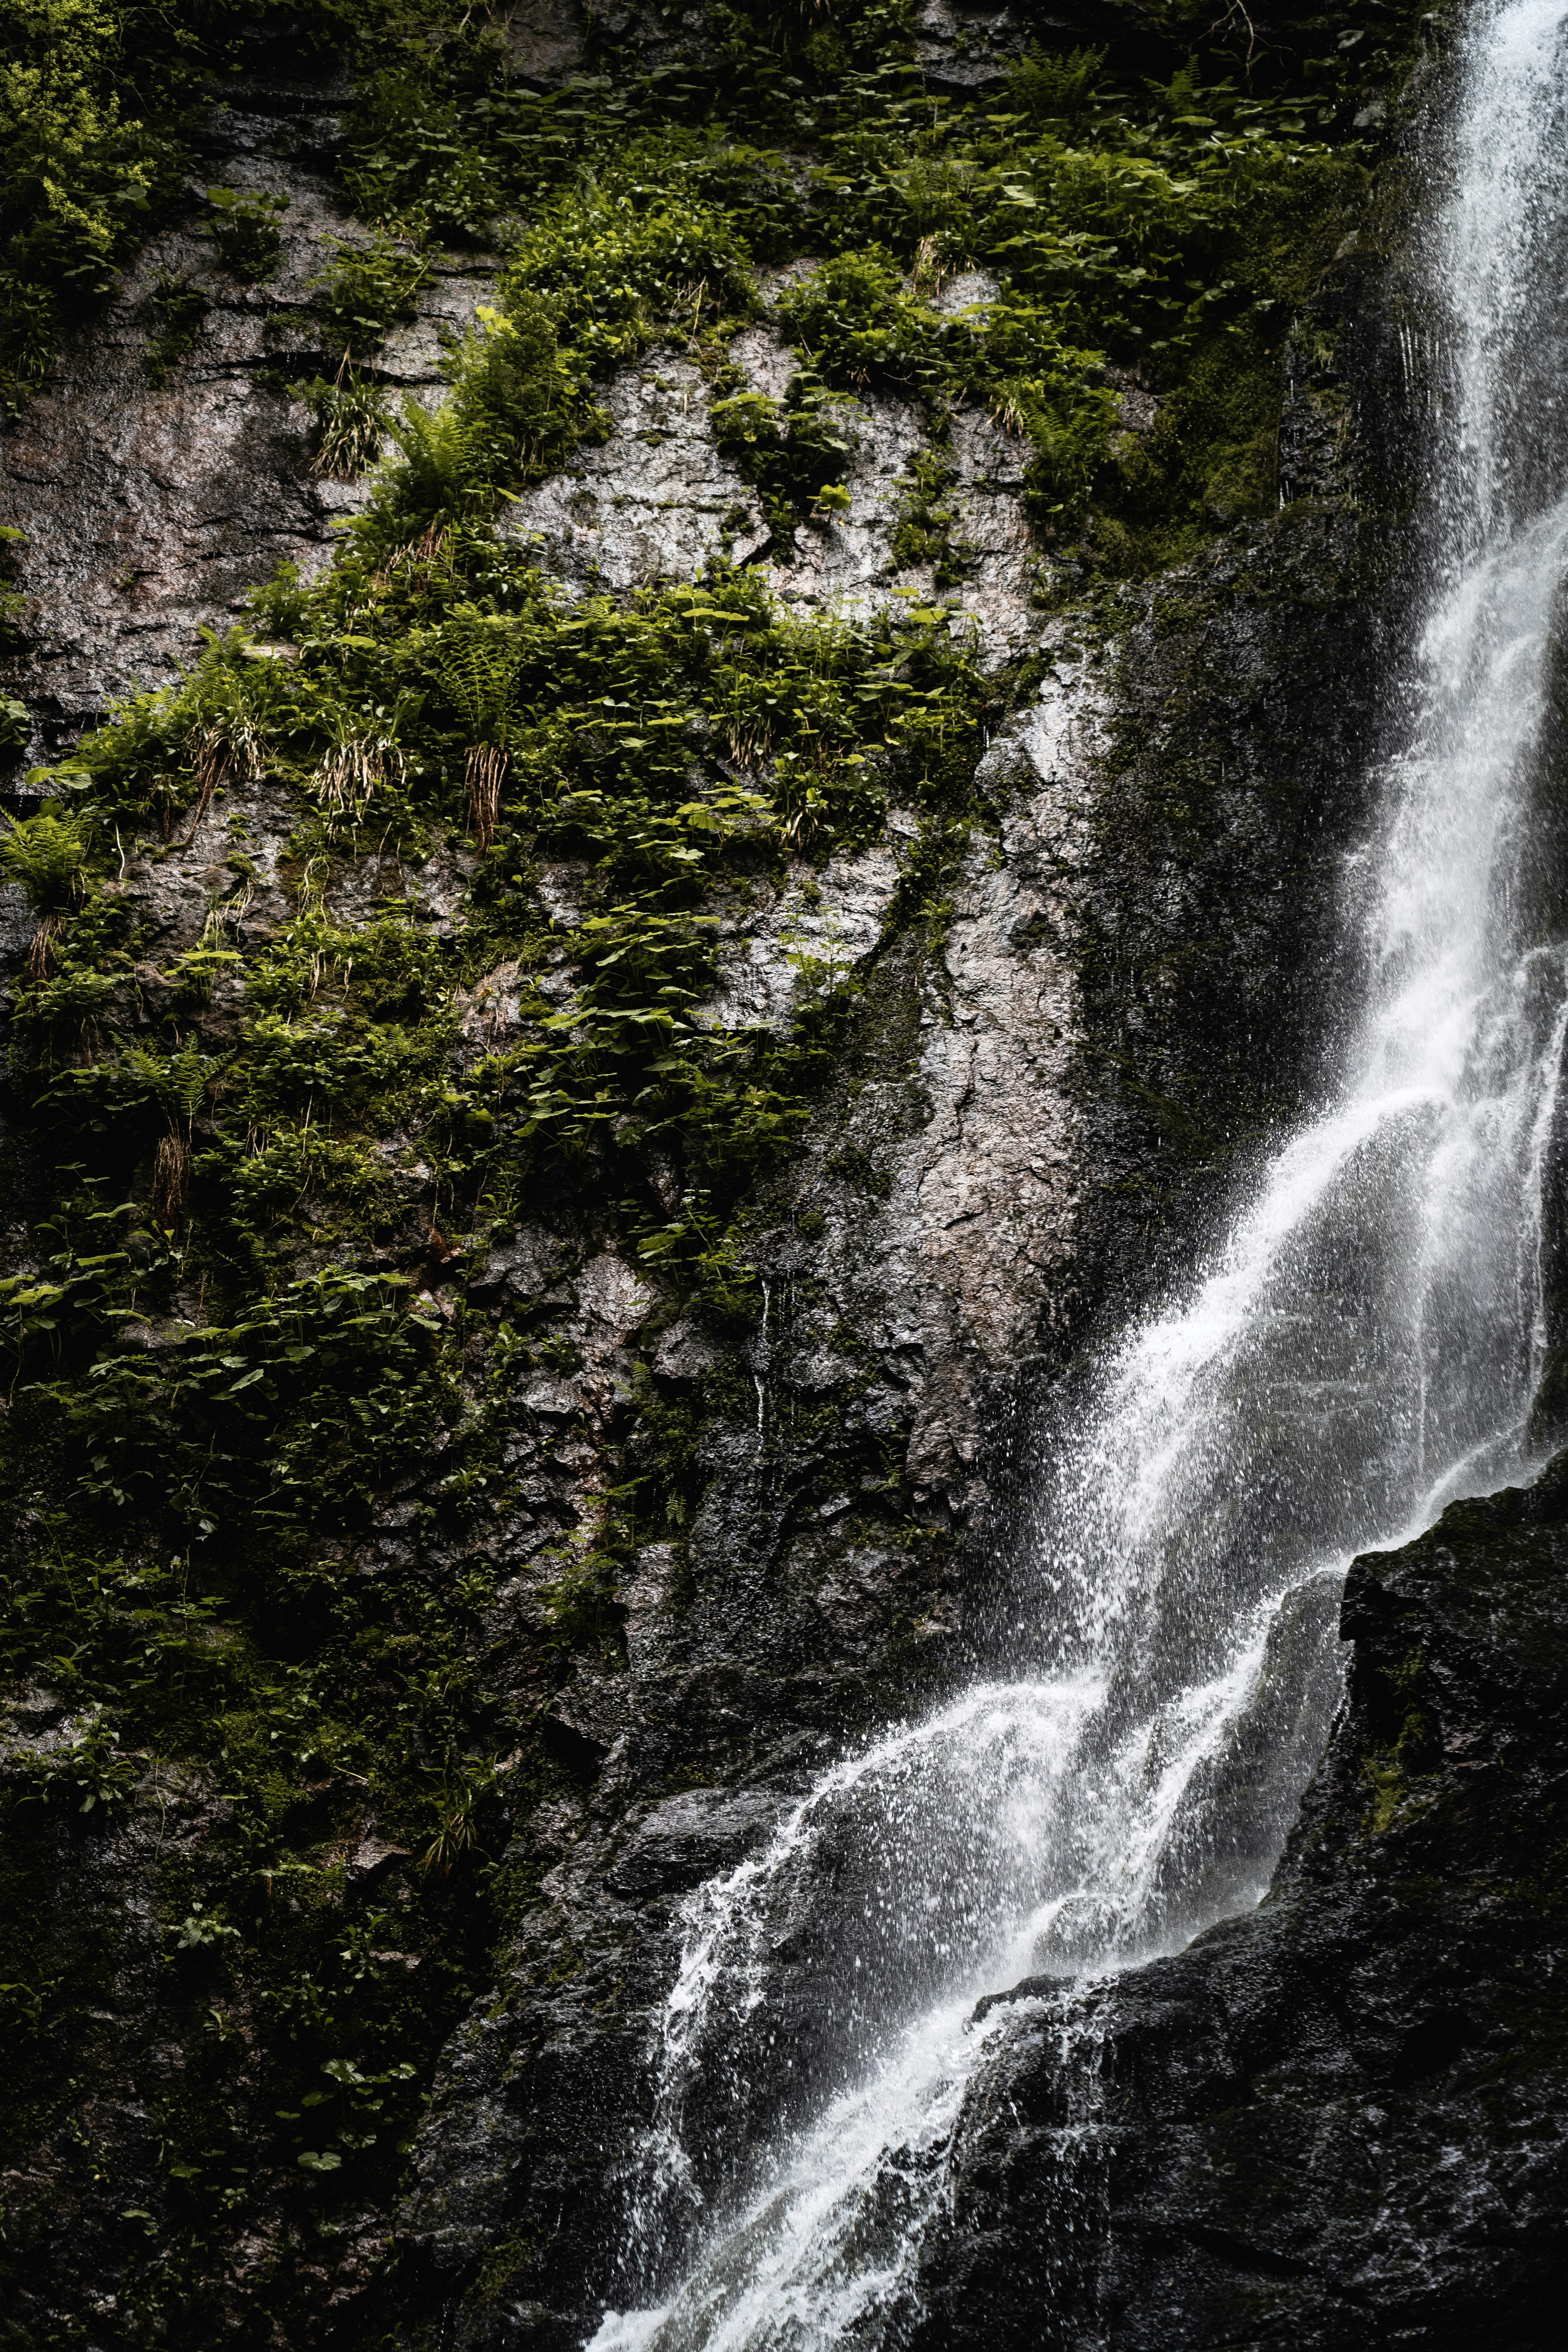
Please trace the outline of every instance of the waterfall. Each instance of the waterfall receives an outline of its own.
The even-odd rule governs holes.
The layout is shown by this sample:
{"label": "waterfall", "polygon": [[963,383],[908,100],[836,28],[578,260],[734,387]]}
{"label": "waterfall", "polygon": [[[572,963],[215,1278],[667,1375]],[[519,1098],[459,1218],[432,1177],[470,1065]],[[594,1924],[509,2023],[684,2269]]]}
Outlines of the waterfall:
{"label": "waterfall", "polygon": [[1124,1338],[1059,1450],[1018,1582],[1016,1670],[836,1767],[782,1820],[766,1849],[689,1899],[681,1969],[658,2028],[657,2115],[627,2189],[626,2300],[650,2305],[604,2321],[595,2352],[802,2352],[891,2342],[915,2306],[920,2245],[943,2207],[959,2115],[1017,2006],[975,2014],[976,1997],[1031,1976],[1084,2080],[1106,1980],[1261,1898],[1339,1695],[1338,1586],[1354,1552],[1416,1532],[1449,1500],[1528,1472],[1530,1415],[1545,1343],[1540,1263],[1542,1181],[1568,1015],[1564,948],[1547,935],[1530,850],[1544,745],[1553,616],[1568,550],[1568,481],[1555,415],[1564,374],[1565,0],[1501,0],[1468,24],[1424,274],[1443,352],[1428,488],[1427,587],[1404,744],[1381,778],[1378,821],[1347,871],[1344,920],[1361,979],[1322,1105],[1275,1154],[1187,1291]]}

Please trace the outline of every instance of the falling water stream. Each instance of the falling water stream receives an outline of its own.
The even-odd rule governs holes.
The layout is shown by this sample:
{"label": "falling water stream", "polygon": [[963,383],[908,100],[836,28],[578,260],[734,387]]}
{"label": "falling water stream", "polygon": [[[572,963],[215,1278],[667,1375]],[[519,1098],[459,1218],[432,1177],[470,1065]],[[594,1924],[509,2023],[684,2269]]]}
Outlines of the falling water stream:
{"label": "falling water stream", "polygon": [[1060,1453],[1019,1582],[1019,1678],[984,1685],[833,1769],[781,1820],[767,1848],[689,1900],[680,1971],[658,2027],[656,2116],[627,2187],[626,2312],[603,2322],[593,2352],[805,2352],[889,2343],[914,2306],[920,2247],[943,2198],[964,2095],[1016,2006],[972,2023],[977,1996],[1029,1977],[1060,1981],[1064,2066],[1093,2024],[1093,1987],[1260,1899],[1339,1697],[1338,1585],[1355,1551],[1417,1531],[1453,1496],[1489,1490],[1529,1469],[1527,1429],[1544,1344],[1540,1273],[1542,1177],[1568,1014],[1564,948],[1543,937],[1531,856],[1559,587],[1568,561],[1568,467],[1557,404],[1568,382],[1568,0],[1505,0],[1475,12],[1465,34],[1425,274],[1442,361],[1431,428],[1428,586],[1406,741],[1382,778],[1380,821],[1347,875],[1345,919],[1363,980],[1325,1107],[1280,1148],[1190,1290],[1124,1339]]}

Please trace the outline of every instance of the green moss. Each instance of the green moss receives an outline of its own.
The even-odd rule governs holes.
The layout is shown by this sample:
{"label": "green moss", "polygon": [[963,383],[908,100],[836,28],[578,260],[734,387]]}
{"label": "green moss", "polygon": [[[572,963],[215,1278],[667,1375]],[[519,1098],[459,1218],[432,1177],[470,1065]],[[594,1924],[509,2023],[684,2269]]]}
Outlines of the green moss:
{"label": "green moss", "polygon": [[1374,1837],[1384,1835],[1396,1821],[1405,1823],[1431,1799],[1423,1799],[1416,1784],[1430,1763],[1431,1726],[1419,1696],[1425,1671],[1425,1659],[1419,1651],[1410,1653],[1388,1678],[1394,1706],[1403,1713],[1395,1739],[1371,1751],[1363,1762],[1362,1777],[1371,1797],[1370,1829]]}
{"label": "green moss", "polygon": [[474,2285],[473,2293],[477,2302],[483,2305],[498,2303],[517,2274],[526,2269],[531,2262],[536,2242],[531,2237],[513,2231],[498,2240],[489,2252]]}

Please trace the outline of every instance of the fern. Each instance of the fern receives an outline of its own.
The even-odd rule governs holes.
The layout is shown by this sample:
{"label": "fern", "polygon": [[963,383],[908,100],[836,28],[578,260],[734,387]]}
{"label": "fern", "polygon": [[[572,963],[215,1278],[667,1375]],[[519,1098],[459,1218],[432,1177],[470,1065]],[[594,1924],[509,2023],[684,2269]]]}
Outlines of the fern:
{"label": "fern", "polygon": [[63,814],[47,805],[32,818],[12,823],[11,831],[0,840],[0,856],[8,879],[20,885],[36,912],[46,919],[62,914],[80,897],[89,830],[86,820]]}
{"label": "fern", "polygon": [[430,414],[411,394],[405,401],[401,418],[389,418],[386,429],[404,457],[405,472],[399,488],[402,502],[416,513],[429,515],[459,513],[484,501],[483,468],[484,436],[478,427],[466,425],[451,405]]}
{"label": "fern", "polygon": [[443,630],[437,672],[444,694],[463,720],[472,744],[505,746],[522,653],[516,628],[507,617],[481,612],[475,604],[458,605]]}

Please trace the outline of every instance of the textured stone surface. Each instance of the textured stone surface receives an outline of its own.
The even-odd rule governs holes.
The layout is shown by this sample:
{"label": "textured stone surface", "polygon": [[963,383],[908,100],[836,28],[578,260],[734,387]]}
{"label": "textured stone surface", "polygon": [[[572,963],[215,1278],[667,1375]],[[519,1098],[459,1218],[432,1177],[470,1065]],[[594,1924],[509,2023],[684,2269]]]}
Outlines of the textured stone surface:
{"label": "textured stone surface", "polygon": [[612,427],[606,443],[581,450],[569,471],[524,493],[501,519],[501,536],[529,550],[534,561],[564,581],[623,591],[665,577],[692,578],[716,555],[743,562],[766,544],[768,536],[752,492],[714,446],[708,426],[709,394],[700,374],[689,361],[658,351],[614,379],[605,404]]}
{"label": "textured stone surface", "polygon": [[[206,121],[189,214],[148,243],[106,310],[64,347],[47,386],[0,439],[0,521],[27,532],[16,580],[30,600],[26,652],[0,659],[2,679],[36,714],[31,759],[51,757],[126,693],[171,683],[201,649],[200,629],[231,627],[246,610],[247,591],[289,560],[310,573],[329,559],[333,521],[363,504],[364,488],[315,478],[310,416],[272,379],[310,377],[323,363],[307,289],[331,257],[331,240],[364,241],[331,175],[339,120],[319,110],[347,93],[270,79],[237,84]],[[392,331],[377,371],[395,393],[437,395],[442,334],[466,328],[494,278],[481,259],[439,262],[417,297],[418,320]],[[219,180],[289,198],[279,222],[282,257],[275,277],[251,287],[231,277],[195,230],[200,191]],[[146,353],[163,323],[153,296],[170,278],[195,290],[207,305],[192,349],[161,387],[147,380]]]}

